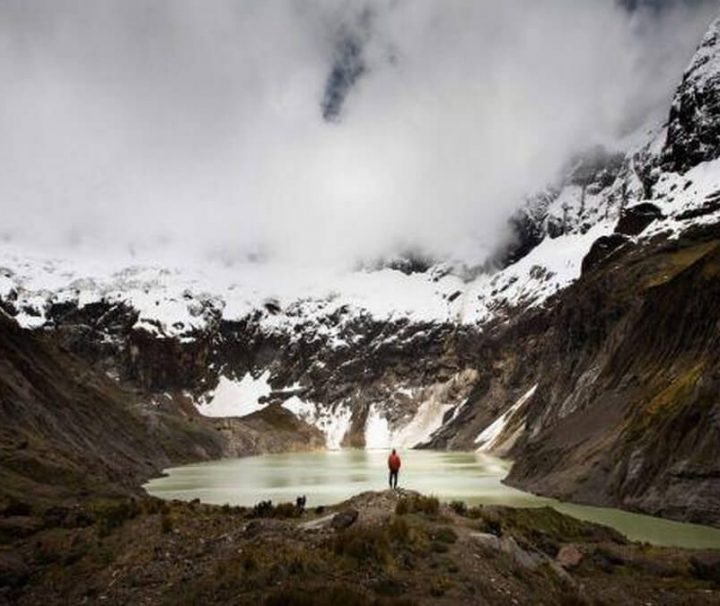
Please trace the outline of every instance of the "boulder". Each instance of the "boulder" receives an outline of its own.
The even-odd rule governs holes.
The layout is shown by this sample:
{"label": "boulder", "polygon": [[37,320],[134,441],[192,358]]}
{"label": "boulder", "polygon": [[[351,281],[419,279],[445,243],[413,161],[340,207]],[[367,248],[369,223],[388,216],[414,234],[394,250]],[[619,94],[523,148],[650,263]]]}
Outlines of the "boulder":
{"label": "boulder", "polygon": [[657,205],[648,202],[644,202],[624,209],[622,213],[615,229],[615,233],[630,236],[634,236],[641,233],[653,222],[664,217],[663,213]]}
{"label": "boulder", "polygon": [[335,530],[347,528],[355,523],[359,515],[358,510],[352,508],[340,512],[333,516],[330,524]]}
{"label": "boulder", "polygon": [[592,245],[590,250],[584,258],[582,262],[582,273],[584,274],[591,269],[595,269],[611,259],[617,251],[618,251],[629,241],[629,237],[623,234],[616,233],[607,236],[603,236],[597,239]]}
{"label": "boulder", "polygon": [[514,562],[524,568],[530,569],[534,569],[546,561],[547,557],[542,554],[528,551],[519,546],[513,537],[499,537],[493,534],[476,532],[469,535],[487,550],[503,552],[511,556]]}
{"label": "boulder", "polygon": [[584,555],[576,545],[570,544],[562,546],[557,555],[556,558],[557,563],[566,569],[576,568],[582,562]]}

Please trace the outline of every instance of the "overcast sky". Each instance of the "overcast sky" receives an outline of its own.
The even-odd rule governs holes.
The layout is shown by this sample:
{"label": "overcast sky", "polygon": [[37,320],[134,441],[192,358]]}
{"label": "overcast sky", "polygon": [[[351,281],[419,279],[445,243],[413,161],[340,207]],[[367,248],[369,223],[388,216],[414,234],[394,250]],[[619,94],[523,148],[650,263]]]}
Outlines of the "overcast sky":
{"label": "overcast sky", "polygon": [[252,254],[288,262],[349,263],[412,249],[441,257],[477,261],[507,236],[504,224],[525,195],[549,181],[572,152],[596,142],[611,142],[652,114],[661,116],[698,41],[717,7],[715,2],[669,2],[667,10],[641,9],[630,12],[612,1],[563,0],[350,0],[0,0],[0,236],[30,248],[92,255],[122,251],[147,258],[169,251],[177,257],[240,259]]}

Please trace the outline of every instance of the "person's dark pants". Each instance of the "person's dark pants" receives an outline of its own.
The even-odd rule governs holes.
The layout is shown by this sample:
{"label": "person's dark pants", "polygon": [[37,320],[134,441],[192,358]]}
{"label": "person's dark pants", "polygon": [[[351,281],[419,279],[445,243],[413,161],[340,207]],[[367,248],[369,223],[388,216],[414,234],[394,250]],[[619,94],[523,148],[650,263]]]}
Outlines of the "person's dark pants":
{"label": "person's dark pants", "polygon": [[389,475],[389,484],[390,488],[397,488],[398,476],[399,471],[398,470],[392,471],[394,470],[390,470]]}

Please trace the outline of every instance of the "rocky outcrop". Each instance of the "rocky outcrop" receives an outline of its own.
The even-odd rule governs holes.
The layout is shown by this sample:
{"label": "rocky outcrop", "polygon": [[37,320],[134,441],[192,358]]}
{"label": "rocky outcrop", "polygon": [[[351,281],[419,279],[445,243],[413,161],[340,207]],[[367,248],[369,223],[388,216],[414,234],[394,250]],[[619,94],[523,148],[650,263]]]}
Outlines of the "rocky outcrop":
{"label": "rocky outcrop", "polygon": [[720,156],[720,19],[714,22],[704,37],[697,52],[683,77],[682,82],[672,102],[668,126],[666,144],[662,156],[662,168],[669,171],[684,172],[703,161],[715,159]]}
{"label": "rocky outcrop", "polygon": [[650,225],[655,221],[663,218],[663,214],[660,208],[656,205],[649,202],[645,202],[623,209],[615,229],[615,233],[630,236],[636,236],[640,234]]}
{"label": "rocky outcrop", "polygon": [[584,273],[598,267],[602,264],[611,260],[615,255],[619,251],[629,242],[629,238],[625,235],[621,233],[615,233],[610,235],[598,238],[593,244],[587,255],[583,258],[582,267],[583,274]]}

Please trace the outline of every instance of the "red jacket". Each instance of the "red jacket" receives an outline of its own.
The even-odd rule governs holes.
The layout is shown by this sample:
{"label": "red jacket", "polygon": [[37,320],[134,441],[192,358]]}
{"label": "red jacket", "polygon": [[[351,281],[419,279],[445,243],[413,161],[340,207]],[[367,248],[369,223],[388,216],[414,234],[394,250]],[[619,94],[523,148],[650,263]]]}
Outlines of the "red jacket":
{"label": "red jacket", "polygon": [[390,454],[388,461],[388,466],[391,471],[395,472],[399,471],[401,466],[401,462],[400,457],[396,454]]}

